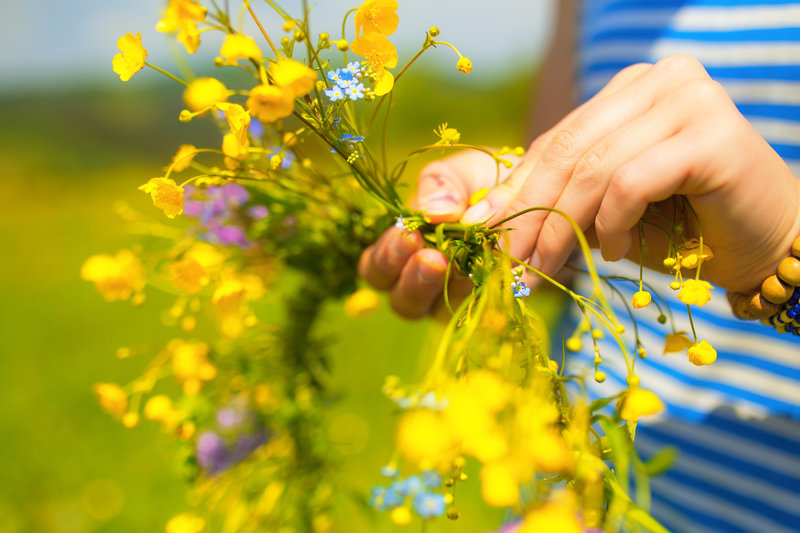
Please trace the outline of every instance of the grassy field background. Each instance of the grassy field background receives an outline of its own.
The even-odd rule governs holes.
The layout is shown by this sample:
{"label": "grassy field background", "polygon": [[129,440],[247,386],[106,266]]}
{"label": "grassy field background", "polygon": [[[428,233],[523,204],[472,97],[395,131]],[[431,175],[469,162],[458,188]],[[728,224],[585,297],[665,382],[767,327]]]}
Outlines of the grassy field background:
{"label": "grassy field background", "polygon": [[[169,516],[187,509],[184,484],[173,470],[173,446],[153,423],[129,431],[100,411],[90,390],[95,381],[127,381],[141,369],[145,360],[116,360],[115,349],[120,346],[163,342],[174,334],[158,320],[166,301],[150,290],[145,307],[105,303],[88,283],[79,280],[80,265],[90,254],[114,251],[135,241],[111,206],[120,199],[148,213],[154,208],[136,187],[157,173],[181,142],[215,145],[219,142],[210,129],[179,124],[180,88],[129,83],[116,89],[8,95],[0,100],[0,241],[3,252],[0,300],[0,478],[0,531],[7,532],[160,532]],[[339,340],[332,348],[335,376],[345,398],[332,411],[330,420],[344,420],[358,428],[351,442],[342,444],[345,462],[341,478],[351,487],[365,492],[380,479],[377,471],[391,453],[393,420],[389,403],[379,394],[383,378],[389,373],[412,378],[418,370],[421,350],[438,332],[428,321],[406,322],[391,314],[384,302],[380,313],[359,321],[344,321],[337,305],[327,310],[329,328]],[[489,85],[428,74],[409,75],[398,87],[390,148],[395,156],[432,139],[432,129],[445,120],[460,129],[467,143],[496,145],[521,144],[532,79],[495,80]],[[461,503],[462,519],[452,524],[444,520],[430,531],[485,531],[499,526],[503,515],[474,506],[479,485],[475,475]],[[369,516],[344,500],[337,510],[343,531],[391,531],[387,515]],[[543,312],[552,318],[556,308],[549,299],[541,303]]]}

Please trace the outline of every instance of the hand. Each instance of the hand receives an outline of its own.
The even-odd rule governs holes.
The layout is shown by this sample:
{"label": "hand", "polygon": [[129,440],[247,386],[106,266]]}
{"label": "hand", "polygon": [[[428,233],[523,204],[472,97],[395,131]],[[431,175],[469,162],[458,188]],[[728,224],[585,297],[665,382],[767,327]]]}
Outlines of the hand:
{"label": "hand", "polygon": [[[378,290],[389,290],[391,305],[399,315],[409,318],[419,318],[441,307],[443,286],[447,264],[446,256],[437,250],[423,247],[423,239],[418,231],[408,232],[393,226],[375,243],[362,254],[359,264],[359,275]],[[468,206],[470,196],[477,190],[496,186],[497,168],[493,160],[485,154],[467,151],[432,163],[425,167],[419,176],[417,190],[411,206],[424,212],[433,223],[458,221]],[[451,272],[448,295],[453,302],[471,291],[471,282]],[[501,167],[501,181],[509,177],[510,171]],[[514,156],[503,156],[514,160]]]}
{"label": "hand", "polygon": [[[623,69],[604,89],[534,141],[514,173],[462,216],[462,223],[494,221],[532,206],[552,206],[569,214],[584,231],[594,229],[602,254],[608,260],[618,260],[627,254],[634,260],[640,259],[633,231],[650,204],[669,200],[674,195],[685,195],[696,212],[704,239],[717,256],[702,267],[703,277],[723,288],[741,292],[750,291],[775,270],[779,261],[789,253],[792,240],[800,234],[800,182],[776,153],[739,112],[721,85],[711,80],[700,63],[687,56],[671,56],[653,65],[639,64]],[[513,228],[509,252],[549,275],[560,269],[577,241],[571,226],[559,214],[542,211],[523,215],[505,224]],[[658,268],[666,253],[666,242],[657,243],[657,232],[647,231],[646,238],[652,253],[645,263]]]}

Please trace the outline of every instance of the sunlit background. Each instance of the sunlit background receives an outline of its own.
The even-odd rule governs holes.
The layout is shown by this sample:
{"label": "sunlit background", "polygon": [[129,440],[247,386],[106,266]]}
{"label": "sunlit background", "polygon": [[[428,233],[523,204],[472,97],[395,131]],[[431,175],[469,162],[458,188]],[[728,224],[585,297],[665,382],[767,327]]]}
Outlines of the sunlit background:
{"label": "sunlit background", "polygon": [[[181,142],[211,145],[220,141],[207,129],[177,122],[182,88],[147,68],[125,84],[110,69],[119,35],[140,31],[151,62],[184,75],[191,66],[201,73],[219,51],[219,41],[206,37],[196,57],[184,65],[179,45],[153,29],[164,3],[159,0],[49,0],[36,2],[5,2],[0,20],[0,246],[0,450],[0,530],[4,532],[158,532],[169,517],[188,508],[184,483],[176,472],[170,439],[151,423],[128,431],[99,410],[90,388],[97,381],[125,382],[141,370],[144,360],[115,358],[119,346],[158,345],[176,334],[158,320],[166,300],[151,292],[145,307],[106,303],[78,275],[81,263],[91,254],[114,251],[136,240],[114,211],[114,202],[123,201],[149,215],[158,216],[137,186],[157,174]],[[398,86],[390,151],[397,156],[432,135],[432,129],[445,120],[460,130],[467,141],[476,144],[521,144],[536,68],[553,22],[551,0],[472,2],[452,0],[400,0],[400,27],[395,37],[402,61],[416,51],[431,24],[473,61],[475,71],[466,78],[455,70],[456,57],[444,46],[429,52]],[[391,452],[392,409],[379,393],[385,374],[414,377],[421,348],[432,333],[429,322],[405,323],[384,307],[378,315],[356,322],[340,320],[340,307],[329,309],[335,372],[344,400],[331,412],[329,436],[339,443],[346,462],[340,472],[347,487],[365,491],[380,480],[376,472]],[[342,14],[358,2],[321,0],[313,10],[312,29],[339,36]],[[338,519],[356,531],[386,531],[388,519],[341,502]],[[430,531],[486,531],[500,524],[503,515],[473,511],[462,504],[462,520]],[[265,3],[253,0],[271,31],[281,32]],[[290,12],[299,13],[299,0],[281,2]]]}

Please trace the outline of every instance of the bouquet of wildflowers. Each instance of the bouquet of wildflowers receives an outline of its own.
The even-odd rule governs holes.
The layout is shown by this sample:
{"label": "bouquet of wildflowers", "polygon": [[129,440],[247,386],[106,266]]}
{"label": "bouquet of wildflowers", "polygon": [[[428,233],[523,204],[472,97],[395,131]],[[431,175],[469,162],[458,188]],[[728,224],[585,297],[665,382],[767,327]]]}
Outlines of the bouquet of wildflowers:
{"label": "bouquet of wildflowers", "polygon": [[[190,54],[197,50],[206,31],[220,31],[226,36],[214,64],[221,72],[244,71],[251,83],[230,87],[214,76],[184,80],[149,62],[139,33],[121,36],[112,67],[124,82],[147,66],[182,84],[185,108],[179,121],[210,120],[220,129],[219,146],[180,145],[164,173],[139,187],[174,224],[152,224],[128,208],[120,213],[148,231],[139,248],[89,257],[81,271],[107,301],[124,300],[143,305],[147,289],[174,295],[162,318],[181,333],[154,353],[139,377],[126,385],[102,382],[94,387],[102,407],[129,428],[138,425],[142,417],[159,425],[181,443],[180,462],[197,508],[175,516],[166,526],[167,532],[335,531],[331,510],[336,454],[321,429],[327,406],[334,400],[324,344],[313,332],[323,303],[344,299],[345,314],[356,317],[377,306],[377,295],[358,286],[356,266],[360,253],[393,223],[407,232],[415,230],[450,259],[452,272],[472,279],[474,290],[462,303],[446,302],[452,315],[426,373],[414,384],[389,375],[381,390],[398,411],[396,445],[373,488],[363,487],[362,496],[399,526],[459,516],[456,487],[467,480],[468,461],[476,466],[485,505],[511,509],[508,531],[664,530],[646,511],[648,478],[669,466],[669,452],[643,462],[632,447],[637,419],[661,411],[661,400],[638,383],[633,360],[645,354],[636,337],[632,348],[606,300],[607,281],[596,276],[585,239],[574,224],[595,290],[585,297],[547,277],[570,297],[586,318],[564,346],[576,350],[588,331],[593,342],[601,329],[615,338],[627,363],[629,388],[590,402],[582,388],[583,377],[564,372],[563,347],[551,351],[540,319],[523,303],[530,291],[521,276],[532,269],[499,249],[506,230],[499,225],[435,224],[403,204],[397,188],[409,160],[432,150],[477,149],[499,167],[512,165],[507,154],[523,155],[523,148],[494,150],[462,143],[459,132],[443,123],[433,139],[392,166],[387,160],[385,134],[393,88],[419,56],[433,48],[447,47],[456,53],[455,68],[469,74],[472,63],[431,26],[417,52],[400,68],[399,54],[389,38],[398,26],[397,0],[368,0],[350,10],[325,33],[311,34],[308,9],[296,17],[269,0],[270,17],[281,19],[285,35],[277,41],[267,33],[248,0],[242,0],[238,15],[251,17],[261,32],[255,38],[239,31],[230,3],[171,0],[156,28],[176,36]],[[687,303],[700,303],[709,293],[704,281],[681,279],[682,269],[696,269],[713,254],[700,242],[671,246],[666,266],[674,269]],[[667,340],[671,350],[689,349],[697,365],[713,361],[713,348],[674,330]],[[283,307],[281,324],[263,325],[255,310],[264,299]],[[652,293],[640,281],[631,306],[649,306]],[[594,380],[604,382],[601,353],[597,349]]]}

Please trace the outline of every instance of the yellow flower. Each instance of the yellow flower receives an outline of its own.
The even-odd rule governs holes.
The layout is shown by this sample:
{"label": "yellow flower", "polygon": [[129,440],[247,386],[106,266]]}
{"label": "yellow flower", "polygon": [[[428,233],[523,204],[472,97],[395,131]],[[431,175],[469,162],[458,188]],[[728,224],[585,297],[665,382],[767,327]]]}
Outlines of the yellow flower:
{"label": "yellow flower", "polygon": [[170,165],[173,172],[180,172],[188,168],[197,153],[197,149],[194,145],[188,144],[182,144],[179,148],[175,155],[173,157]]}
{"label": "yellow flower", "polygon": [[236,64],[238,59],[253,59],[260,62],[262,58],[262,53],[256,42],[252,38],[242,34],[234,33],[227,36],[220,49],[220,55],[226,60],[226,64]]}
{"label": "yellow flower", "polygon": [[434,132],[440,139],[436,144],[444,146],[451,146],[458,143],[461,138],[460,132],[455,128],[449,128],[446,122],[440,125]]}
{"label": "yellow flower", "polygon": [[138,413],[132,412],[128,412],[123,415],[121,421],[125,427],[130,429],[135,427],[139,425],[140,419]]}
{"label": "yellow flower", "polygon": [[156,29],[161,32],[168,33],[178,32],[178,39],[185,47],[188,53],[195,53],[200,43],[199,34],[197,23],[205,20],[207,11],[205,7],[201,6],[197,0],[171,0],[163,17],[157,24]]}
{"label": "yellow flower", "polygon": [[185,291],[190,294],[197,294],[209,283],[210,279],[208,274],[201,264],[194,259],[190,258],[184,258],[170,264],[169,268],[173,284],[180,289]]}
{"label": "yellow flower", "polygon": [[399,452],[411,463],[422,469],[431,469],[439,466],[448,467],[456,455],[456,449],[454,441],[440,415],[426,409],[405,413],[398,423],[397,438],[397,447]]}
{"label": "yellow flower", "polygon": [[395,32],[399,22],[399,18],[396,12],[399,3],[395,0],[366,0],[361,4],[357,10],[354,18],[357,36],[364,34],[375,33],[386,35],[390,35]]}
{"label": "yellow flower", "polygon": [[700,306],[704,306],[711,298],[710,290],[714,288],[711,284],[703,280],[687,279],[683,283],[677,298],[687,305],[694,304]]}
{"label": "yellow flower", "polygon": [[394,81],[394,76],[385,68],[392,68],[396,66],[398,61],[398,57],[396,49],[392,43],[384,36],[378,33],[371,33],[359,37],[351,43],[351,48],[353,52],[367,60],[369,65],[369,69],[374,73],[376,82],[374,92],[378,97],[391,91]]}
{"label": "yellow flower", "polygon": [[274,63],[269,66],[269,72],[275,85],[280,87],[292,98],[296,98],[304,96],[310,93],[313,89],[318,76],[316,71],[299,62],[289,58],[283,58]]}
{"label": "yellow flower", "polygon": [[205,110],[216,104],[226,101],[230,92],[220,81],[215,78],[206,77],[204,78],[198,78],[191,82],[188,87],[184,90],[183,98],[189,109],[195,113]]}
{"label": "yellow flower", "polygon": [[412,520],[412,516],[410,510],[407,506],[402,506],[396,508],[391,511],[390,517],[393,523],[398,526],[404,526],[409,524]]}
{"label": "yellow flower", "polygon": [[470,59],[466,57],[461,57],[457,62],[457,69],[461,72],[465,74],[469,74],[472,69],[472,64]]}
{"label": "yellow flower", "polygon": [[171,518],[166,525],[166,533],[201,533],[205,528],[205,520],[188,513],[181,513]]}
{"label": "yellow flower", "polygon": [[201,242],[197,242],[184,253],[185,258],[190,258],[198,262],[206,271],[218,269],[224,263],[226,256],[217,248],[209,244]]}
{"label": "yellow flower", "polygon": [[163,210],[165,214],[168,218],[174,218],[183,212],[183,198],[184,192],[183,188],[179,186],[170,178],[164,178],[158,177],[150,179],[146,184],[139,187],[138,189],[151,196],[155,206]]}
{"label": "yellow flower", "polygon": [[118,39],[117,45],[122,53],[116,54],[112,61],[112,67],[114,72],[118,74],[123,82],[127,81],[137,72],[145,67],[145,60],[148,54],[141,41],[141,34],[137,32],[136,36],[130,33],[124,35]]}
{"label": "yellow flower", "polygon": [[353,318],[357,318],[369,315],[377,309],[380,301],[378,295],[375,291],[368,289],[361,289],[356,291],[347,298],[344,305],[344,309],[346,316]]}
{"label": "yellow flower", "polygon": [[249,307],[246,302],[260,298],[264,292],[264,284],[260,277],[250,274],[228,274],[222,276],[212,296],[212,302],[219,316],[220,329],[226,337],[235,338],[239,336],[247,324],[247,319],[255,319],[251,314],[248,318]]}
{"label": "yellow flower", "polygon": [[636,387],[630,390],[624,398],[620,415],[622,419],[633,421],[643,416],[653,415],[662,411],[664,407],[663,403],[653,392]]}
{"label": "yellow flower", "polygon": [[632,298],[632,303],[633,307],[638,309],[646,307],[652,302],[652,297],[650,293],[643,290],[635,292]]}
{"label": "yellow flower", "polygon": [[692,345],[692,341],[686,336],[686,332],[681,331],[669,334],[665,337],[666,340],[663,352],[664,354],[671,353],[678,353],[684,351]]}
{"label": "yellow flower", "polygon": [[577,517],[576,511],[573,507],[556,502],[546,504],[526,515],[517,533],[583,533],[583,528]]}
{"label": "yellow flower", "polygon": [[578,337],[573,336],[567,339],[565,343],[566,349],[570,351],[577,352],[582,349],[582,340]]}
{"label": "yellow flower", "polygon": [[228,121],[231,131],[236,137],[240,145],[246,145],[248,142],[247,137],[247,133],[251,120],[250,115],[245,111],[243,107],[237,104],[229,103],[228,102],[215,104],[219,109],[223,111]]}
{"label": "yellow flower", "polygon": [[509,507],[516,504],[519,499],[519,481],[517,478],[518,467],[509,460],[503,460],[486,464],[482,468],[480,473],[481,481],[481,493],[484,501],[488,504],[495,507]]}
{"label": "yellow flower", "polygon": [[177,339],[169,343],[168,348],[172,357],[172,370],[174,375],[183,385],[183,392],[187,395],[196,395],[202,387],[202,382],[212,380],[217,374],[217,369],[208,359],[209,346],[202,342],[187,342]]}
{"label": "yellow flower", "polygon": [[102,409],[118,419],[121,419],[125,414],[127,410],[128,400],[127,395],[119,385],[115,383],[97,383],[93,385],[93,392],[97,397]]}
{"label": "yellow flower", "polygon": [[[682,268],[692,269],[698,266],[700,255],[700,239],[692,238],[682,244],[678,247],[680,254],[682,257],[680,263]],[[704,242],[702,248],[703,249],[702,258],[703,262],[710,260],[714,258],[714,254],[711,248]]]}
{"label": "yellow flower", "polygon": [[103,254],[95,255],[87,258],[81,269],[81,276],[84,280],[93,282],[96,289],[106,301],[128,300],[132,293],[140,291],[144,285],[143,269],[140,261],[133,253],[127,250],[121,250],[114,256]]}
{"label": "yellow flower", "polygon": [[144,407],[144,415],[146,419],[157,421],[164,421],[172,415],[173,411],[173,407],[171,399],[167,395],[162,394],[149,398]]}
{"label": "yellow flower", "polygon": [[290,93],[280,87],[272,85],[258,85],[250,91],[246,104],[248,109],[251,114],[263,122],[272,122],[287,117],[293,113],[294,109],[294,100]]}
{"label": "yellow flower", "polygon": [[227,168],[232,169],[237,168],[242,160],[248,155],[249,142],[243,145],[239,141],[237,137],[234,133],[229,133],[223,136],[222,150],[225,155],[224,162]]}
{"label": "yellow flower", "polygon": [[691,363],[697,366],[711,365],[717,358],[717,352],[708,341],[701,341],[698,343],[693,343],[689,348],[687,354]]}
{"label": "yellow flower", "polygon": [[527,441],[527,452],[538,470],[544,472],[563,472],[569,470],[573,463],[573,458],[571,452],[567,447],[562,436],[554,430],[543,430],[536,433],[532,438]]}

